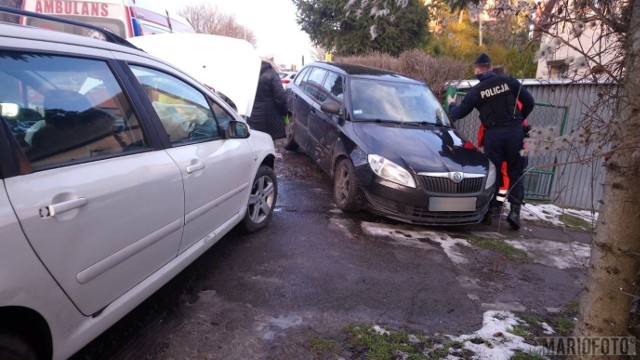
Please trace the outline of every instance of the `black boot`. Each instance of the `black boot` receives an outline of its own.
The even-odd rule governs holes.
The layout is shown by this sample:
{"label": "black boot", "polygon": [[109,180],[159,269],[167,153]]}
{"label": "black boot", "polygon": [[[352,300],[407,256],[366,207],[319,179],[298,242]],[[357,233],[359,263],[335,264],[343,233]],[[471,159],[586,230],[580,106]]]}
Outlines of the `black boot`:
{"label": "black boot", "polygon": [[498,216],[501,214],[502,209],[502,205],[493,205],[489,207],[482,220],[481,223],[487,225],[491,225],[493,217]]}
{"label": "black boot", "polygon": [[521,205],[511,204],[511,208],[509,213],[507,217],[507,221],[513,230],[517,230],[521,227],[520,220],[520,215]]}

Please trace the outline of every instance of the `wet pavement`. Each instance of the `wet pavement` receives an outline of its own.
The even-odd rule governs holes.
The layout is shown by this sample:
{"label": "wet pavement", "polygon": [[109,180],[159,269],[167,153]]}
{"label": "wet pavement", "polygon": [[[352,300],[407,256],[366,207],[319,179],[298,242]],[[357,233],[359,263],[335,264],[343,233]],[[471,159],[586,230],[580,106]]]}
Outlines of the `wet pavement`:
{"label": "wet pavement", "polygon": [[[308,343],[314,337],[337,338],[345,325],[360,323],[377,324],[426,333],[461,334],[479,329],[485,310],[506,310],[543,312],[550,308],[558,308],[575,299],[584,279],[580,264],[586,259],[579,246],[589,242],[589,235],[529,224],[519,233],[508,230],[504,223],[447,229],[411,226],[364,213],[344,214],[332,202],[331,180],[305,154],[286,152],[278,159],[279,197],[270,226],[256,234],[248,235],[234,230],[162,289],[75,357],[82,359],[116,358],[123,359],[176,359],[191,358],[214,359],[308,359],[316,357]],[[513,260],[503,252],[477,245],[479,238],[500,240],[529,253],[527,260]]]}

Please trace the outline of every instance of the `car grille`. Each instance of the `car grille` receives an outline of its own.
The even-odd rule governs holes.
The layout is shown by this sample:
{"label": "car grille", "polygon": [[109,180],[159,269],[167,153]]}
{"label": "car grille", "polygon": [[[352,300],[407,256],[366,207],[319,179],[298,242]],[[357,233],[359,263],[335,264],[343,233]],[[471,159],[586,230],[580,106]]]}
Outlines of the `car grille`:
{"label": "car grille", "polygon": [[386,216],[414,223],[423,224],[465,224],[476,223],[479,221],[480,211],[456,212],[434,212],[422,207],[417,207],[401,203],[378,196],[365,191],[365,195],[374,212],[378,212]]}
{"label": "car grille", "polygon": [[465,178],[460,183],[456,183],[447,178],[427,176],[419,176],[420,182],[422,186],[427,192],[443,194],[468,194],[480,192],[482,189],[484,177],[476,178]]}

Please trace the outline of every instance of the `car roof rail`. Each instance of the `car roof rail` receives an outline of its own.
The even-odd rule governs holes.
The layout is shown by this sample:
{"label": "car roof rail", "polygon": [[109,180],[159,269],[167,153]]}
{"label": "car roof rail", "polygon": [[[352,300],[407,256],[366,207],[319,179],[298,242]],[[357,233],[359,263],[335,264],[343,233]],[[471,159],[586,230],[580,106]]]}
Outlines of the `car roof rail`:
{"label": "car roof rail", "polygon": [[117,44],[140,50],[140,49],[121,37],[106,29],[93,25],[81,22],[44,14],[38,13],[5,6],[0,6],[0,12],[15,15],[30,17],[65,24],[76,26],[94,30],[104,35],[106,41]]}

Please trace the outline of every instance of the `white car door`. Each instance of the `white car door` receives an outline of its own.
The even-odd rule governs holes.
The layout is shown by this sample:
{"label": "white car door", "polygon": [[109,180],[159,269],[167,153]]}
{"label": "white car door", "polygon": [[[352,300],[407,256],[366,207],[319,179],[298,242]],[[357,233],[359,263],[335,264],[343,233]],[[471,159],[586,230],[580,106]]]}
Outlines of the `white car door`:
{"label": "white car door", "polygon": [[[171,260],[176,257],[183,227],[184,201],[180,171],[165,151],[152,151],[150,141],[108,63],[102,60],[64,56],[20,53],[0,58],[0,71],[14,80],[3,88],[21,95],[13,100],[20,109],[30,109],[32,116],[39,113],[44,116],[27,128],[16,125],[12,130],[17,142],[22,145],[26,163],[33,171],[27,174],[6,179],[6,190],[24,232],[35,252],[61,287],[83,314],[95,314]],[[18,111],[15,123],[21,122]]]}
{"label": "white car door", "polygon": [[251,185],[254,162],[253,154],[247,139],[225,139],[224,129],[233,118],[231,114],[213,100],[208,98],[195,87],[168,72],[136,65],[131,65],[132,72],[145,89],[154,108],[169,138],[172,147],[167,151],[178,165],[183,175],[185,198],[185,226],[180,251],[184,251],[202,238],[216,238],[238,223],[244,215],[245,207]]}

